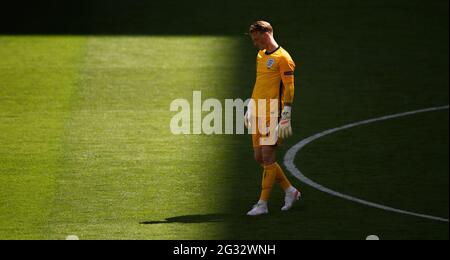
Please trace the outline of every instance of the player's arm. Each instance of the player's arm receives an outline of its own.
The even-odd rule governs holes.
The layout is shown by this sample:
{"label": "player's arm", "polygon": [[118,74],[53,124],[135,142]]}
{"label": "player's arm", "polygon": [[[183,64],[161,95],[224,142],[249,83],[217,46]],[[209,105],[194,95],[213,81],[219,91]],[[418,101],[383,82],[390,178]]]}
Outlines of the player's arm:
{"label": "player's arm", "polygon": [[293,60],[289,57],[286,57],[286,56],[281,59],[280,64],[280,74],[283,84],[284,87],[283,92],[283,97],[281,97],[285,106],[291,106],[294,100],[294,78],[295,64]]}
{"label": "player's arm", "polygon": [[[253,110],[255,106],[254,104],[254,100],[252,99],[251,99],[247,107],[247,111],[245,112],[244,119],[244,124],[246,128],[250,129],[251,127],[252,115],[256,113]],[[258,52],[258,53],[255,60],[256,69],[257,71],[258,58],[260,54],[260,52]]]}
{"label": "player's arm", "polygon": [[284,104],[283,110],[281,115],[281,119],[278,126],[278,135],[282,138],[286,138],[292,135],[291,119],[292,109],[292,105],[294,98],[294,76],[295,64],[293,60],[288,57],[283,57],[280,62],[280,75],[284,86],[283,93],[282,100]]}

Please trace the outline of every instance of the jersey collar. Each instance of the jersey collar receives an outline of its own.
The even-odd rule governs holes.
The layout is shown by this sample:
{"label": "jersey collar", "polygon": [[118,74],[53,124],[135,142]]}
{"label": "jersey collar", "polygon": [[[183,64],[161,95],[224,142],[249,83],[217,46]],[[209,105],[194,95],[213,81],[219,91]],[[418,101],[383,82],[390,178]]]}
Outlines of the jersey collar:
{"label": "jersey collar", "polygon": [[280,49],[281,47],[282,46],[278,46],[274,51],[270,52],[269,53],[266,49],[265,53],[266,55],[270,55],[274,53]]}

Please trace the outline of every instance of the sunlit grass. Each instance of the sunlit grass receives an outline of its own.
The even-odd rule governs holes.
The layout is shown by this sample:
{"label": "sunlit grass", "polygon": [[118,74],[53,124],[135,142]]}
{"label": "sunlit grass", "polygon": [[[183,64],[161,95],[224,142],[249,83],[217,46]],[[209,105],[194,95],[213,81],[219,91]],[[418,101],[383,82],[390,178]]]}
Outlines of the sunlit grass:
{"label": "sunlit grass", "polygon": [[193,225],[173,224],[142,225],[141,222],[160,221],[170,217],[216,213],[224,208],[225,203],[221,203],[221,196],[226,186],[220,178],[227,174],[226,155],[218,153],[218,148],[226,142],[226,138],[200,135],[178,136],[171,134],[169,124],[174,113],[169,111],[170,102],[177,98],[192,99],[192,90],[201,90],[205,98],[212,97],[220,99],[231,97],[234,68],[231,52],[236,43],[232,38],[219,37],[34,37],[2,37],[2,57],[10,57],[0,61],[2,84],[1,148],[2,158],[1,237],[19,237],[61,239],[70,234],[77,234],[81,239],[92,238],[116,239],[133,238],[156,239],[218,238],[222,232],[222,225],[215,223]]}

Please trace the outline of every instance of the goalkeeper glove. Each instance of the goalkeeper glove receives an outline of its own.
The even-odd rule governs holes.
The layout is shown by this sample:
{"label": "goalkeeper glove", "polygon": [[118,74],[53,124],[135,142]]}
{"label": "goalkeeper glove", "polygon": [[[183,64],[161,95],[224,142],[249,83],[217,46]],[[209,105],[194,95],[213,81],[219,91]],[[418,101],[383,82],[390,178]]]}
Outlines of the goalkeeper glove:
{"label": "goalkeeper glove", "polygon": [[292,135],[291,118],[291,112],[292,108],[289,106],[285,106],[283,109],[281,116],[281,119],[277,127],[278,136],[284,139]]}

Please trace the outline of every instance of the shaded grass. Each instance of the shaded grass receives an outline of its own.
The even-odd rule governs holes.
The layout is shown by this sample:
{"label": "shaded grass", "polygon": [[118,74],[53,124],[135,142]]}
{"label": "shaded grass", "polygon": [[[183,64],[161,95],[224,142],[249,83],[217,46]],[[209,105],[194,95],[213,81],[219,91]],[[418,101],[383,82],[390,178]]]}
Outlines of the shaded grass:
{"label": "shaded grass", "polygon": [[[267,16],[281,25],[276,32],[279,43],[290,52],[297,64],[296,99],[294,106],[294,136],[286,141],[279,151],[279,161],[287,149],[300,140],[321,131],[349,123],[389,114],[448,104],[448,2],[403,1],[399,2],[375,1],[307,2],[290,3],[291,9],[296,11],[295,20],[288,16]],[[395,122],[377,135],[378,128],[367,133],[365,128],[352,129],[348,134],[346,141],[360,135],[368,143],[379,142],[378,146],[368,147],[360,144],[355,154],[351,142],[343,142],[338,135],[319,141],[328,143],[317,148],[313,145],[306,148],[296,159],[296,164],[315,181],[315,172],[329,172],[319,179],[332,187],[346,187],[358,194],[367,194],[367,198],[380,199],[390,205],[408,205],[411,209],[448,216],[448,170],[446,125],[448,121],[445,114],[426,121],[426,127],[413,119],[406,119]],[[448,224],[412,218],[369,208],[323,194],[292,180],[304,193],[303,203],[290,213],[283,215],[279,213],[283,194],[276,188],[270,208],[271,214],[255,221],[237,219],[229,225],[227,237],[244,239],[363,239],[369,234],[378,234],[385,239],[448,239]],[[352,187],[351,182],[363,181],[358,174],[359,167],[374,167],[382,176],[376,183],[368,181],[364,187]],[[256,187],[245,190],[229,199],[235,201],[232,210],[244,212],[250,208],[248,204],[238,202],[238,197],[248,199],[259,191]],[[378,195],[376,191],[393,177],[389,173],[393,164],[397,165],[396,171],[404,174],[398,175],[389,192]],[[418,193],[409,197],[410,187],[421,186],[431,194],[429,198]],[[422,171],[425,165],[433,165],[432,172],[440,178],[423,178]],[[334,175],[335,169],[354,172],[347,181]],[[237,173],[235,179],[259,185],[259,176],[240,177]],[[414,167],[410,159],[423,156],[424,160],[422,167]],[[388,163],[395,149],[402,150],[396,156],[395,163]],[[429,131],[435,134],[427,145],[423,146]],[[260,172],[257,167],[249,166],[248,172]],[[251,155],[244,155],[243,161],[252,160]],[[252,66],[252,61],[249,57],[244,66]],[[242,47],[244,53],[251,51],[250,47]],[[377,164],[369,162],[377,158]],[[404,129],[409,130],[403,137]],[[387,138],[386,143],[380,137]]]}
{"label": "shaded grass", "polygon": [[448,218],[448,164],[444,163],[448,157],[448,123],[448,111],[442,111],[426,114],[418,115],[351,129],[317,141],[304,149],[299,156],[298,161],[304,172],[318,182],[333,189],[358,197],[386,205],[421,213]]}

